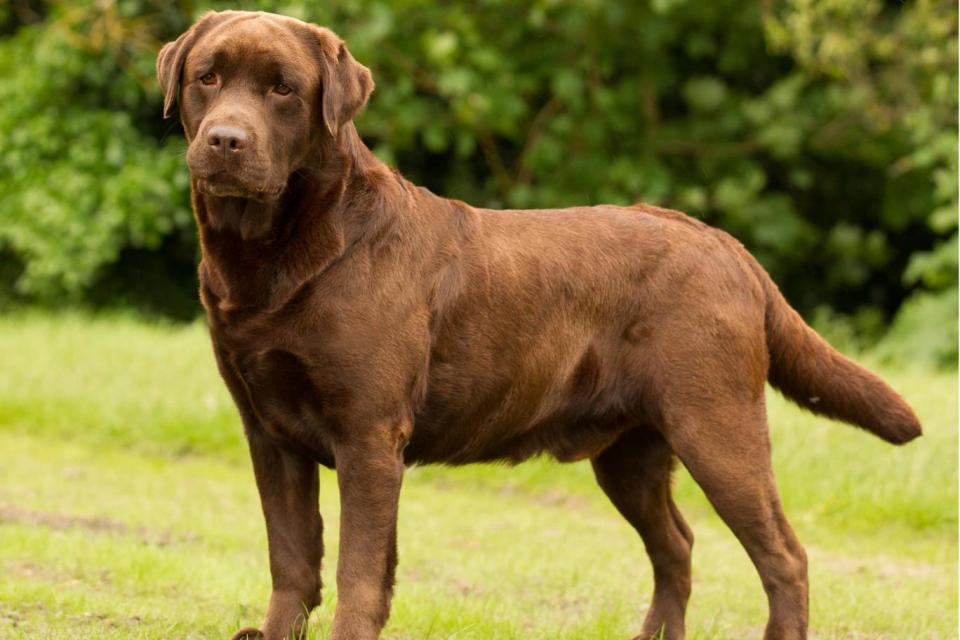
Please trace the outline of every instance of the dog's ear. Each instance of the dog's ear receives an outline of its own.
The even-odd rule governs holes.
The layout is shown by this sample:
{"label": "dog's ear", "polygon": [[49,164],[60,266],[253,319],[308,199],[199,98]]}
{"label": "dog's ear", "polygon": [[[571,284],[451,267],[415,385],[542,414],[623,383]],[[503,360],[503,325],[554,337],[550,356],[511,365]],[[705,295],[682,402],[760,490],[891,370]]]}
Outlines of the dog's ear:
{"label": "dog's ear", "polygon": [[355,60],[342,40],[330,30],[321,27],[317,27],[321,56],[322,113],[325,126],[335,139],[341,127],[352,119],[366,103],[375,86],[370,70]]}
{"label": "dog's ear", "polygon": [[164,118],[173,117],[178,96],[182,72],[185,61],[188,54],[201,35],[227,17],[231,12],[207,12],[186,31],[174,41],[165,44],[159,52],[156,63],[156,70],[159,83],[164,96],[163,114]]}

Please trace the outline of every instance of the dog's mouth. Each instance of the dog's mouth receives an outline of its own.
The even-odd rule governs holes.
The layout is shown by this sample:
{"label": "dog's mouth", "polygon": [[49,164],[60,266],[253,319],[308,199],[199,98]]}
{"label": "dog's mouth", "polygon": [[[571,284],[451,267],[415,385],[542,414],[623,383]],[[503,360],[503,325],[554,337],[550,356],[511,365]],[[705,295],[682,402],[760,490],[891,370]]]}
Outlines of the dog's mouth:
{"label": "dog's mouth", "polygon": [[253,188],[234,179],[223,173],[219,173],[196,181],[196,185],[199,192],[222,198],[227,197],[234,197],[250,199],[261,201],[269,201],[277,199],[283,192],[286,185],[263,185]]}

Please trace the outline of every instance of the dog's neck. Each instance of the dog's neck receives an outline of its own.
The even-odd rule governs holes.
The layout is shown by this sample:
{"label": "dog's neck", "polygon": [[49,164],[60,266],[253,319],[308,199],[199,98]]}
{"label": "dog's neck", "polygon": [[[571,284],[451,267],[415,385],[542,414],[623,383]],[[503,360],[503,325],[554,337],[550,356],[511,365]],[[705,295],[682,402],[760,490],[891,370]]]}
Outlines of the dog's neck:
{"label": "dog's neck", "polygon": [[382,212],[388,209],[373,203],[354,200],[346,201],[345,194],[352,192],[381,193],[382,189],[356,189],[356,184],[377,182],[379,187],[402,190],[401,179],[377,158],[364,144],[351,123],[344,127],[336,141],[329,140],[318,147],[315,157],[291,176],[284,192],[279,198],[270,201],[214,196],[200,191],[196,181],[192,181],[192,201],[198,225],[203,261],[201,268],[201,289],[207,308],[215,307],[225,312],[254,308],[278,307],[291,297],[310,279],[340,257],[374,226],[386,225]]}
{"label": "dog's neck", "polygon": [[240,197],[217,197],[200,191],[194,183],[193,190],[202,198],[203,225],[216,232],[234,233],[244,240],[254,240],[263,238],[272,228],[274,219],[280,208],[280,199],[270,200],[262,200]]}

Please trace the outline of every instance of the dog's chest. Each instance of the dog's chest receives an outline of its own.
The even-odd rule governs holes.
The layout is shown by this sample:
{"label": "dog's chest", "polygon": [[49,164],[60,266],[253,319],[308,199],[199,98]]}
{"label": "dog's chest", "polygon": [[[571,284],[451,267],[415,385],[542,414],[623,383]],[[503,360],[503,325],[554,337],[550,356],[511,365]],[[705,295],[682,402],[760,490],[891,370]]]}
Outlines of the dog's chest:
{"label": "dog's chest", "polygon": [[224,363],[232,377],[239,382],[239,392],[262,428],[273,437],[291,446],[307,449],[324,465],[333,467],[333,457],[330,444],[332,427],[331,412],[346,400],[338,386],[296,354],[279,348],[254,351],[237,351],[225,354]]}

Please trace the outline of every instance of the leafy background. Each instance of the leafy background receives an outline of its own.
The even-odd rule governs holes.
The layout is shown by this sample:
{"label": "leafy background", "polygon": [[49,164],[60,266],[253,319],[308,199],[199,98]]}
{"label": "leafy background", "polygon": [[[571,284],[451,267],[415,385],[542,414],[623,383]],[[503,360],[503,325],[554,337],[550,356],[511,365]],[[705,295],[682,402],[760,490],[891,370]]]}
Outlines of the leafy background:
{"label": "leafy background", "polygon": [[137,313],[185,320],[198,316],[194,269],[197,253],[179,123],[163,119],[153,68],[156,52],[206,9],[245,8],[279,12],[330,26],[347,40],[355,56],[373,70],[378,88],[357,126],[378,155],[436,192],[485,206],[533,207],[642,200],[686,211],[736,235],[759,257],[796,307],[835,340],[855,348],[875,345],[884,359],[957,366],[957,4],[942,0],[713,0],[557,0],[452,2],[363,0],[220,2],[12,0],[0,5],[0,305],[132,309]]}

